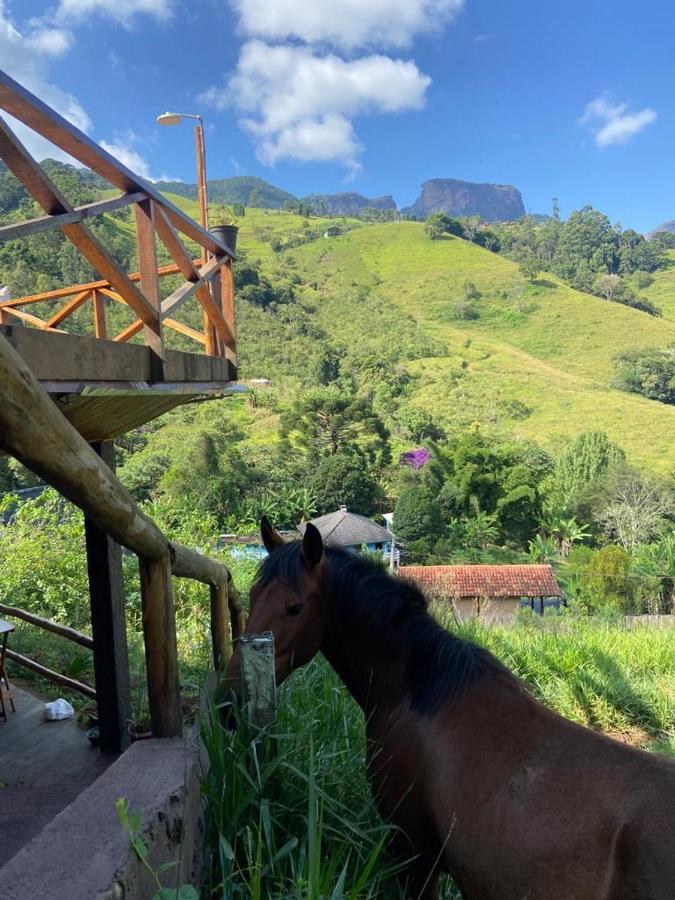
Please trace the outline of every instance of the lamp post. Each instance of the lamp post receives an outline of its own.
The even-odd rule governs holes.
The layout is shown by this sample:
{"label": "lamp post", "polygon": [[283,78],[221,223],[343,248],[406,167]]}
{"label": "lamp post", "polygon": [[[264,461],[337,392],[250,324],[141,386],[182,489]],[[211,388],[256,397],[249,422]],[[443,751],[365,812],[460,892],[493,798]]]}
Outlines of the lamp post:
{"label": "lamp post", "polygon": [[[200,223],[204,229],[208,229],[208,205],[206,172],[203,118],[198,115],[172,112],[168,111],[156,117],[159,125],[170,126],[178,125],[184,119],[192,119],[197,121],[195,128],[195,136],[197,171],[197,181],[200,212]],[[205,250],[202,250],[202,258],[205,263]]]}

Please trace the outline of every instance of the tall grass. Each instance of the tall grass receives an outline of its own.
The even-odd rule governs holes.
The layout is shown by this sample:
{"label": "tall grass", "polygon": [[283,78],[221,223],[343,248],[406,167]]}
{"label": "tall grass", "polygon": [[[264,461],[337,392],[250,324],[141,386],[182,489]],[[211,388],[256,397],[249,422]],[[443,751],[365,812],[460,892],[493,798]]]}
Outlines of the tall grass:
{"label": "tall grass", "polygon": [[[365,739],[363,715],[325,661],[319,658],[293,675],[280,691],[279,715],[273,734],[259,740],[239,721],[234,732],[227,731],[213,712],[203,731],[211,769],[205,777],[207,858],[205,896],[221,898],[294,898],[306,900],[338,900],[342,898],[400,898],[394,864],[385,849],[393,828],[382,823],[376,811],[365,776]],[[646,748],[675,755],[675,632],[667,629],[626,628],[620,624],[552,617],[543,621],[523,622],[511,628],[486,628],[471,622],[460,627],[460,635],[488,647],[525,681],[541,700],[566,716]],[[443,900],[460,897],[448,879],[440,890]]]}

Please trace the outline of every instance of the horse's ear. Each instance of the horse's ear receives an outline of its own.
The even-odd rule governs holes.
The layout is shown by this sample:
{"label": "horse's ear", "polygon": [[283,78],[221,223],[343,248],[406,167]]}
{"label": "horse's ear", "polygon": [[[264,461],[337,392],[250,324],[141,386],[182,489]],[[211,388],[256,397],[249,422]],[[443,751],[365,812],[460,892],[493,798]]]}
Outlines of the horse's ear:
{"label": "horse's ear", "polygon": [[302,543],[302,554],[306,564],[310,570],[314,569],[320,562],[323,554],[323,543],[321,535],[318,529],[312,523],[307,523]]}
{"label": "horse's ear", "polygon": [[265,548],[270,554],[284,544],[284,540],[273,527],[265,515],[263,516],[260,525],[261,535]]}

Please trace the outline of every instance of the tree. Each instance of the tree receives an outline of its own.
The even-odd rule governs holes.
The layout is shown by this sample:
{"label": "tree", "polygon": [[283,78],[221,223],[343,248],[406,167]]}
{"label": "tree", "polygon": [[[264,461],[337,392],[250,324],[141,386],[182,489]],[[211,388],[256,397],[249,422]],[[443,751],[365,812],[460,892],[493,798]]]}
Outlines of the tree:
{"label": "tree", "polygon": [[541,267],[539,262],[534,255],[527,255],[520,261],[519,270],[522,276],[531,282],[535,282],[539,275]]}
{"label": "tree", "polygon": [[311,476],[308,485],[316,499],[316,506],[319,514],[324,514],[335,510],[344,505],[351,511],[363,515],[370,516],[376,513],[378,506],[384,501],[384,494],[376,478],[360,456],[343,453],[338,453],[322,459]]}
{"label": "tree", "polygon": [[415,479],[403,488],[394,509],[393,529],[397,539],[409,545],[415,543],[417,552],[423,555],[430,552],[433,546],[445,533],[444,519],[440,504],[429,484],[422,479]]}
{"label": "tree", "polygon": [[623,282],[620,276],[615,274],[604,274],[599,276],[594,283],[594,293],[605,298],[606,300],[611,301],[623,290]]}
{"label": "tree", "polygon": [[609,545],[596,552],[581,577],[581,586],[590,609],[608,607],[626,613],[634,611],[634,587],[631,575],[631,557],[623,548]]}
{"label": "tree", "polygon": [[356,452],[371,462],[388,463],[391,457],[389,445],[389,433],[381,419],[373,410],[372,401],[368,398],[344,391],[333,384],[326,387],[312,390],[299,398],[281,417],[280,430],[282,439],[295,442],[298,447],[317,456],[333,456],[340,452]]}
{"label": "tree", "polygon": [[675,405],[675,345],[666,350],[654,349],[633,351],[620,355],[617,359],[617,372],[616,385],[619,389],[640,394],[650,399],[671,405]]}
{"label": "tree", "polygon": [[622,463],[625,459],[624,451],[609,439],[606,433],[590,431],[581,434],[565,449],[556,462],[554,469],[544,485],[544,490],[547,496],[545,506],[552,516],[562,516],[574,510],[576,504],[583,492],[608,470]]}
{"label": "tree", "polygon": [[610,476],[603,486],[602,497],[596,518],[609,538],[616,541],[626,550],[631,550],[663,533],[668,526],[668,516],[672,516],[675,499],[672,492],[656,481],[626,467],[623,467]]}
{"label": "tree", "polygon": [[441,213],[437,214],[433,214],[428,217],[425,224],[425,231],[431,240],[438,240],[445,234],[446,216]]}

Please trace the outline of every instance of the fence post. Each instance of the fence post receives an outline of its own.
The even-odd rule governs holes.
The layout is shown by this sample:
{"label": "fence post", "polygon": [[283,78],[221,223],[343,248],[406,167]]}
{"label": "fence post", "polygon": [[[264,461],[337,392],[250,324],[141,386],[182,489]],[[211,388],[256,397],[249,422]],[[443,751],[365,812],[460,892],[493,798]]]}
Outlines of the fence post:
{"label": "fence post", "polygon": [[228,587],[226,583],[221,583],[217,585],[210,585],[210,618],[214,666],[216,670],[223,670],[227,667],[231,654],[231,648],[228,623]]}
{"label": "fence post", "polygon": [[178,663],[170,559],[168,554],[160,559],[139,559],[148,691],[152,732],[155,737],[169,737],[180,736],[182,732],[182,715],[179,690]]}
{"label": "fence post", "polygon": [[[85,514],[85,532],[92,629],[94,669],[95,674],[101,749],[105,752],[121,752],[129,745],[128,726],[131,716],[128,655],[126,634],[124,590],[122,568],[121,547]],[[111,441],[91,444],[106,465],[114,472],[114,448]]]}

